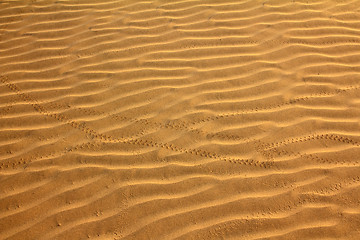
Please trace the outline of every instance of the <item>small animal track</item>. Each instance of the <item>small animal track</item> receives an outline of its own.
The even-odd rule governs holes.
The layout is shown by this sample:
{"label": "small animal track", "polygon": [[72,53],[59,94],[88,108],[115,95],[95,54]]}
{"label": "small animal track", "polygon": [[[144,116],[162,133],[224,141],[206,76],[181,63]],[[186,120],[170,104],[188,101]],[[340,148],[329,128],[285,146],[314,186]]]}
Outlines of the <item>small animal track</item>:
{"label": "small animal track", "polygon": [[109,114],[104,112],[91,109],[77,108],[76,109],[86,114],[96,116],[102,115],[104,116],[108,116],[115,120],[123,121],[127,121],[133,123],[140,124],[149,127],[143,129],[139,134],[132,136],[127,136],[127,138],[132,137],[139,137],[143,135],[150,130],[162,128],[165,129],[170,129],[180,131],[190,131],[197,134],[201,136],[205,136],[209,139],[215,138],[219,138],[224,140],[228,140],[239,141],[246,140],[250,141],[250,138],[245,138],[235,135],[230,135],[222,133],[213,133],[215,134],[210,133],[197,129],[193,127],[189,127],[185,122],[179,121],[178,123],[174,122],[163,123],[154,121],[149,119],[130,118],[116,114]]}
{"label": "small animal track", "polygon": [[[128,137],[121,138],[117,138],[103,134],[99,134],[94,130],[87,127],[85,123],[80,123],[72,120],[61,114],[53,113],[49,112],[28,95],[22,92],[15,84],[9,83],[7,77],[1,76],[1,81],[9,88],[16,93],[25,101],[30,103],[36,111],[42,114],[56,119],[84,132],[92,138],[105,142],[127,143],[146,146],[159,147],[182,153],[182,152],[200,156],[203,157],[216,159],[239,164],[257,166],[267,168],[273,165],[274,154],[270,154],[269,150],[282,145],[298,142],[306,141],[312,139],[330,139],[344,142],[359,146],[359,143],[345,137],[325,134],[326,135],[316,135],[299,138],[291,139],[261,147],[261,145],[256,146],[256,150],[271,161],[267,162],[261,162],[250,159],[234,159],[220,156],[214,153],[210,153],[202,150],[180,148],[166,143],[159,143],[148,140],[135,139],[135,140]],[[131,122],[140,123],[146,125],[150,125],[162,128],[180,129],[181,130],[188,129],[184,123],[176,125],[177,124],[164,124],[155,122],[145,119],[131,119],[115,115],[111,115],[112,118],[119,120],[127,120]],[[275,149],[276,155],[296,155],[305,156],[309,158],[315,159],[320,162],[324,163],[330,161],[318,157],[311,154],[307,155],[299,153],[294,154],[286,151],[285,150],[279,151]],[[79,109],[82,111],[90,115],[106,114],[106,113],[88,109]],[[222,115],[200,120],[200,122],[211,121],[209,120],[223,118],[227,116],[235,116],[235,114],[229,115]],[[206,133],[199,130],[194,129],[196,133],[207,135]],[[226,136],[222,135],[223,137],[233,139],[238,139],[236,136]],[[136,135],[138,137],[143,135],[143,131]],[[305,100],[307,98],[300,98],[295,101]],[[290,101],[284,104],[292,104],[294,101]],[[248,110],[251,111],[257,111],[260,109],[256,108],[255,110]]]}
{"label": "small animal track", "polygon": [[338,94],[346,92],[351,90],[355,90],[360,89],[360,86],[349,86],[341,89],[337,89],[332,92],[324,92],[307,96],[299,97],[291,99],[289,101],[273,105],[261,107],[252,108],[244,110],[240,112],[224,114],[220,114],[215,116],[210,116],[206,118],[197,119],[193,121],[188,123],[190,125],[194,125],[207,122],[221,119],[225,118],[234,117],[241,115],[275,109],[294,104],[298,102],[309,100],[309,99],[324,96],[329,96]]}
{"label": "small animal track", "polygon": [[[273,163],[271,162],[262,162],[256,161],[252,159],[237,159],[226,157],[221,156],[215,153],[212,153],[197,149],[188,149],[177,147],[172,144],[164,143],[159,143],[148,140],[125,138],[116,138],[112,136],[97,133],[96,131],[87,127],[85,123],[76,122],[68,118],[62,114],[52,113],[48,112],[44,107],[40,105],[33,99],[28,95],[22,92],[16,85],[9,82],[7,77],[0,76],[1,81],[9,88],[22,98],[26,102],[30,103],[36,111],[46,116],[51,117],[57,120],[65,123],[69,125],[74,128],[81,130],[92,138],[97,139],[103,142],[121,143],[125,143],[146,146],[158,147],[182,153],[187,153],[207,158],[211,158],[237,164],[256,166],[266,168],[272,167]],[[184,125],[162,124],[160,125],[166,128],[173,128],[178,129],[184,127]],[[145,120],[141,120],[135,119],[134,122],[144,122],[147,124],[152,124]],[[89,111],[90,114],[94,114],[94,111]],[[27,162],[25,163],[31,162],[31,160]]]}
{"label": "small animal track", "polygon": [[331,195],[342,190],[342,189],[356,185],[359,185],[360,181],[360,177],[358,176],[353,176],[355,177],[351,177],[339,182],[332,184],[329,186],[317,190],[313,192],[321,195]]}
{"label": "small animal track", "polygon": [[294,143],[304,142],[314,140],[329,140],[336,141],[356,146],[360,146],[360,143],[353,140],[347,137],[337,135],[333,134],[312,134],[314,135],[310,135],[302,137],[298,137],[287,139],[283,141],[272,143],[266,145],[263,150],[269,150],[276,147],[288,145]]}
{"label": "small animal track", "polygon": [[44,107],[39,104],[27,94],[23,93],[16,85],[9,82],[7,77],[1,76],[0,75],[0,80],[9,88],[13,91],[26,102],[30,104],[36,111],[43,115],[53,118],[57,120],[65,123],[71,126],[72,127],[84,132],[88,135],[89,135],[93,138],[103,139],[103,140],[111,138],[110,136],[105,136],[107,135],[100,134],[93,130],[89,128],[83,123],[77,122],[68,118],[62,114],[52,113],[48,112]]}
{"label": "small animal track", "polygon": [[295,152],[287,150],[280,150],[275,147],[267,150],[262,150],[265,151],[267,155],[269,155],[271,159],[275,159],[276,157],[287,156],[291,156],[304,158],[323,164],[339,165],[356,166],[359,162],[360,161],[351,162],[347,162],[344,160],[333,160],[325,158],[320,157],[314,154],[308,153]]}
{"label": "small animal track", "polygon": [[0,169],[17,169],[21,167],[26,168],[28,164],[29,164],[36,161],[36,160],[40,160],[59,157],[66,154],[70,152],[73,152],[77,150],[90,149],[97,149],[101,146],[101,142],[92,141],[73,146],[67,147],[64,149],[59,150],[55,150],[47,154],[43,155],[35,155],[28,157],[23,157],[11,159],[4,161],[3,160],[0,164]]}
{"label": "small animal track", "polygon": [[0,110],[0,116],[4,116],[10,112],[11,110],[12,108],[13,110],[13,106],[9,105],[5,107],[2,107]]}
{"label": "small animal track", "polygon": [[252,159],[237,159],[221,156],[215,153],[213,153],[198,149],[194,149],[182,148],[176,146],[172,144],[164,143],[160,143],[149,140],[136,139],[134,140],[130,140],[125,143],[141,145],[145,146],[158,147],[178,152],[182,153],[186,153],[199,156],[206,158],[209,158],[228,162],[238,164],[256,166],[266,168],[273,166],[273,162],[264,162],[256,161]]}

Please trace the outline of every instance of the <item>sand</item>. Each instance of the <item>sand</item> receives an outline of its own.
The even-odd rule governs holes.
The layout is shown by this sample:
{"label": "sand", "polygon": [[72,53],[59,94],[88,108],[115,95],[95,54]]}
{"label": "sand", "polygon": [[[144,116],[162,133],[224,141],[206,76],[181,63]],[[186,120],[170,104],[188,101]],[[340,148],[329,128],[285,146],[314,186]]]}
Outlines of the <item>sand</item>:
{"label": "sand", "polygon": [[259,1],[211,0],[77,1],[73,0],[43,1],[0,1],[0,239],[148,239],[152,240],[171,239],[360,239],[360,1],[270,0]]}

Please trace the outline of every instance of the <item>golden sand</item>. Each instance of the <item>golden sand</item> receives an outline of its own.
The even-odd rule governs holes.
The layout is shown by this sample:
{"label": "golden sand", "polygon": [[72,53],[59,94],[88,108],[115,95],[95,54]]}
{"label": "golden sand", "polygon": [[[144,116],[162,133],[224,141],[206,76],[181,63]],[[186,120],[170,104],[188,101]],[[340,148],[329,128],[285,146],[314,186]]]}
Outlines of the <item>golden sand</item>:
{"label": "golden sand", "polygon": [[184,240],[195,239],[360,239],[360,0],[354,0],[266,0],[262,1],[210,0],[128,0],[44,1],[0,1],[0,239],[117,239]]}

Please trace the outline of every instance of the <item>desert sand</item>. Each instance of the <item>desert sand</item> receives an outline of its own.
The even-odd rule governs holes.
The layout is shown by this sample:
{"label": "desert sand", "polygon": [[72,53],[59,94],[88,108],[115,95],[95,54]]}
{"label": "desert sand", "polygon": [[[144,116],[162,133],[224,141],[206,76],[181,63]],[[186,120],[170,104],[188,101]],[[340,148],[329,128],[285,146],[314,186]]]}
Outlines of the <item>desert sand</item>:
{"label": "desert sand", "polygon": [[18,240],[69,239],[138,239],[142,240],[237,239],[360,239],[360,0],[354,0],[248,0],[244,1],[228,0],[113,0],[5,1],[0,3],[0,239]]}

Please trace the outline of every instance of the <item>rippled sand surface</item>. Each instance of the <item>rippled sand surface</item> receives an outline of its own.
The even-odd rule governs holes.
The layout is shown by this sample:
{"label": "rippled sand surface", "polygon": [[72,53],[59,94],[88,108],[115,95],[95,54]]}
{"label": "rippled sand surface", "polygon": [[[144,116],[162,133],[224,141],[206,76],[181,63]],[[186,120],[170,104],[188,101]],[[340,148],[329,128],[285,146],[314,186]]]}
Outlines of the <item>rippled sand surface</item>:
{"label": "rippled sand surface", "polygon": [[0,239],[117,239],[153,240],[246,239],[360,239],[360,1],[252,0],[211,0],[41,1],[0,1]]}

